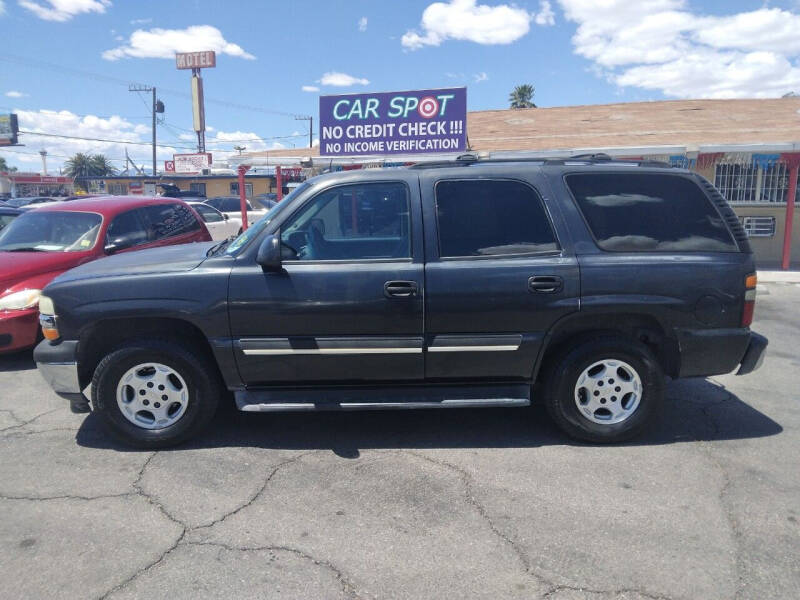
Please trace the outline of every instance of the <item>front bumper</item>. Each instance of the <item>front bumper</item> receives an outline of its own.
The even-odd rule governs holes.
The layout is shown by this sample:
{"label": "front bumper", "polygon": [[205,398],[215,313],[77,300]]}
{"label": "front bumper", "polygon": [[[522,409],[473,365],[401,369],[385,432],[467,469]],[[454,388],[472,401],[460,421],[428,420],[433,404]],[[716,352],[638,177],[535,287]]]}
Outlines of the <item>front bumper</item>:
{"label": "front bumper", "polygon": [[7,353],[19,351],[34,346],[39,332],[38,315],[38,308],[31,309],[0,311],[0,353]]}
{"label": "front bumper", "polygon": [[88,412],[88,400],[83,393],[78,374],[77,353],[78,341],[62,341],[56,344],[44,340],[38,344],[34,350],[33,356],[39,372],[45,380],[58,395],[70,401],[73,412]]}
{"label": "front bumper", "polygon": [[736,374],[741,375],[749,374],[760,367],[763,362],[768,341],[766,337],[751,331],[751,336],[750,341],[746,350],[739,369]]}

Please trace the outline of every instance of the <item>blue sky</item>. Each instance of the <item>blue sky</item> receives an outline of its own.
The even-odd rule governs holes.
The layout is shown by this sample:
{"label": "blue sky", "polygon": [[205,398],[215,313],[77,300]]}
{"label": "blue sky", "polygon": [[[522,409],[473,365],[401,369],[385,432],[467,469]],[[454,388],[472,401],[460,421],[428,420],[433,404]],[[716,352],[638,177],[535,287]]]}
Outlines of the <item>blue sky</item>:
{"label": "blue sky", "polygon": [[[291,114],[317,115],[319,94],[467,86],[469,110],[506,109],[509,90],[519,83],[533,83],[539,107],[694,97],[773,97],[800,90],[800,5],[795,1],[776,2],[661,0],[529,0],[512,3],[490,0],[376,2],[372,0],[252,2],[238,1],[0,0],[0,35],[6,43],[0,53],[0,112],[17,111],[23,129],[57,134],[143,142],[150,141],[147,99],[127,91],[127,81],[154,84],[166,106],[165,123],[159,126],[160,160],[192,146],[189,73],[174,69],[174,50],[217,48],[217,68],[204,71],[209,145],[222,159],[237,143],[252,149],[307,144],[307,123],[295,121]],[[26,147],[0,151],[10,164],[37,171],[39,149],[47,149],[54,168],[75,151],[103,152],[115,160],[124,156],[124,144],[26,136]],[[150,155],[147,146],[128,144],[128,150],[140,164]],[[239,109],[225,102],[251,106]]]}

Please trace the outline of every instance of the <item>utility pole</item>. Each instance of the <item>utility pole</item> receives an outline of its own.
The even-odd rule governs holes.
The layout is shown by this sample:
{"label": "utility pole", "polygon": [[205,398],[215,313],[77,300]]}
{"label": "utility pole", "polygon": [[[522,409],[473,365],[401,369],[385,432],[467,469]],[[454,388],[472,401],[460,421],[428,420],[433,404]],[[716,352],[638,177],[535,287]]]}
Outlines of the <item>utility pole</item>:
{"label": "utility pole", "polygon": [[313,116],[296,115],[294,120],[305,121],[309,121],[309,148],[311,148],[313,144]]}
{"label": "utility pole", "polygon": [[134,92],[152,92],[152,103],[151,107],[152,117],[152,167],[153,177],[157,177],[156,140],[156,126],[157,122],[155,114],[164,112],[164,103],[156,98],[156,89],[154,86],[150,86],[138,84],[129,84],[129,91]]}

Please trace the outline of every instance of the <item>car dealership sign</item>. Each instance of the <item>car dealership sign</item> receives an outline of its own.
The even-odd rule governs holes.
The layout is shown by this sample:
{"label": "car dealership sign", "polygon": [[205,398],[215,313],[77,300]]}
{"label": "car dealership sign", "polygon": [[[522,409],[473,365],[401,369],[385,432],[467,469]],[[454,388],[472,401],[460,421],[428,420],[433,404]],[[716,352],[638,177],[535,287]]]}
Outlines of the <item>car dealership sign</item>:
{"label": "car dealership sign", "polygon": [[466,88],[451,88],[400,92],[352,94],[320,97],[320,155],[327,156],[388,154],[423,154],[445,152],[460,152],[466,150]]}

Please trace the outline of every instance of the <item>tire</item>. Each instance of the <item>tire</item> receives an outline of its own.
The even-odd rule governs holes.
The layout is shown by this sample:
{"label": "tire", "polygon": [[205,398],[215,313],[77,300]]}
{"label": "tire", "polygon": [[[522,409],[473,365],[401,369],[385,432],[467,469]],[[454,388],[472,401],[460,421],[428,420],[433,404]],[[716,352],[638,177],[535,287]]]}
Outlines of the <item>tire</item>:
{"label": "tire", "polygon": [[563,431],[573,438],[593,443],[615,443],[630,439],[642,433],[659,413],[663,401],[664,375],[659,363],[645,345],[622,337],[605,336],[592,339],[587,339],[554,357],[545,375],[545,405],[550,416]]}
{"label": "tire", "polygon": [[138,448],[154,449],[177,445],[198,434],[207,426],[215,414],[222,389],[215,366],[208,360],[172,341],[160,340],[134,340],[104,357],[95,370],[92,381],[92,404],[109,431],[118,439],[127,445]]}

